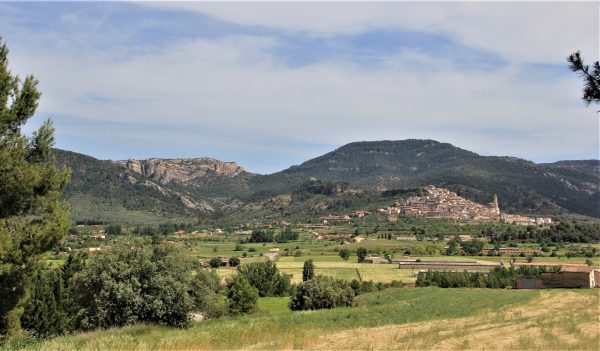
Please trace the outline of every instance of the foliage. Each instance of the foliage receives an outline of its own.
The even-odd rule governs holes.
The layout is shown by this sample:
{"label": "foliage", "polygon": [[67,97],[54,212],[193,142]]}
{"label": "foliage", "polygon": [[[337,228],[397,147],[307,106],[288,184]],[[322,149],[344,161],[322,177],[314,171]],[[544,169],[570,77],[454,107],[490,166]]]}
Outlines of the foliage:
{"label": "foliage", "polygon": [[462,243],[462,247],[466,255],[475,256],[481,253],[481,249],[482,250],[484,246],[484,242],[480,240],[476,239],[472,239],[474,240],[464,241]]}
{"label": "foliage", "polygon": [[226,297],[225,292],[215,271],[205,269],[201,269],[196,272],[190,284],[189,293],[194,302],[195,308],[197,311],[201,311],[204,316],[208,318],[218,318],[228,314],[229,305]]}
{"label": "foliage", "polygon": [[275,241],[279,243],[286,243],[290,241],[298,240],[299,235],[298,231],[294,231],[288,226],[279,234],[275,236]]}
{"label": "foliage", "polygon": [[358,260],[359,263],[363,262],[366,257],[367,257],[368,253],[368,249],[363,247],[359,247],[357,250],[357,254]]}
{"label": "foliage", "polygon": [[265,262],[252,262],[238,267],[239,274],[247,280],[253,287],[257,288],[260,297],[271,296],[283,296],[288,294],[290,289],[290,280],[286,275],[279,272],[274,262],[269,261]]}
{"label": "foliage", "polygon": [[339,250],[339,256],[345,261],[347,261],[349,259],[350,255],[350,250],[348,249],[344,248]]}
{"label": "foliage", "polygon": [[212,257],[209,261],[209,266],[212,268],[217,268],[221,267],[223,263],[221,258],[219,257]]}
{"label": "foliage", "polygon": [[60,193],[69,180],[69,170],[57,168],[51,148],[54,142],[54,130],[50,121],[46,121],[30,138],[21,133],[21,127],[34,115],[41,94],[37,89],[38,80],[29,75],[22,82],[18,76],[13,76],[8,68],[8,48],[0,36],[0,335],[12,334],[21,329],[19,323],[27,290],[28,277],[35,271],[39,257],[58,243],[66,234],[69,226],[68,215],[68,206],[59,200]]}
{"label": "foliage", "polygon": [[229,259],[229,265],[232,267],[236,267],[240,265],[240,260],[239,258],[234,256]]}
{"label": "foliage", "polygon": [[311,279],[314,278],[315,273],[314,272],[315,267],[312,259],[311,259],[304,261],[302,276],[302,280],[303,282]]}
{"label": "foliage", "polygon": [[65,311],[64,291],[63,282],[60,270],[52,270],[38,269],[31,278],[31,290],[21,318],[21,323],[22,327],[37,336],[44,337],[63,334],[68,328],[68,320]]}
{"label": "foliage", "polygon": [[347,281],[326,276],[319,275],[312,279],[299,284],[296,288],[293,295],[290,300],[289,306],[291,310],[306,310],[327,309],[344,306],[352,306],[354,303],[355,292]]}
{"label": "foliage", "polygon": [[529,226],[516,231],[512,230],[507,230],[503,232],[491,232],[486,234],[490,239],[490,243],[503,243],[513,241],[526,242],[545,243],[549,244],[554,243],[564,243],[568,242],[577,243],[595,243],[600,242],[600,222],[595,221],[591,222],[562,221],[551,225],[543,227]]}
{"label": "foliage", "polygon": [[253,230],[251,235],[249,239],[249,242],[255,243],[272,242],[274,238],[274,236],[273,232],[269,231],[259,230]]}
{"label": "foliage", "polygon": [[488,273],[476,272],[446,272],[434,271],[420,272],[417,277],[416,287],[435,286],[443,288],[508,288],[506,287],[515,288],[518,277],[539,277],[541,273],[545,272],[558,271],[560,267],[549,269],[542,267],[519,266],[518,269],[511,268],[496,267]]}
{"label": "foliage", "polygon": [[192,276],[190,263],[171,245],[137,246],[120,245],[101,252],[80,272],[74,275],[70,287],[77,309],[75,320],[76,327],[84,330],[125,325],[144,321],[179,326],[186,325],[194,308],[194,299],[190,296],[188,288]]}
{"label": "foliage", "polygon": [[107,225],[105,228],[105,233],[111,235],[118,235],[122,234],[122,229],[121,225],[115,224],[111,225]]}
{"label": "foliage", "polygon": [[232,278],[228,284],[228,293],[229,309],[232,314],[249,313],[256,309],[259,293],[258,289],[251,285],[249,281],[243,275],[237,275]]}
{"label": "foliage", "polygon": [[593,102],[596,103],[600,103],[600,63],[597,61],[593,63],[593,68],[591,71],[588,65],[585,65],[579,51],[577,51],[569,56],[566,60],[570,63],[569,68],[574,72],[578,73],[583,78],[585,83],[582,98],[588,105]]}

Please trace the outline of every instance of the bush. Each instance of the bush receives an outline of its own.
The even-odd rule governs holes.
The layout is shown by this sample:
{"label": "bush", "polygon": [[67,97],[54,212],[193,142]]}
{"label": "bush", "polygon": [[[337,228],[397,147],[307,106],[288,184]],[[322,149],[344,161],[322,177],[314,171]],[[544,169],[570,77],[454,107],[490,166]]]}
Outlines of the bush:
{"label": "bush", "polygon": [[189,292],[189,284],[192,277],[191,262],[170,245],[158,245],[151,247],[137,247],[131,248],[128,244],[102,251],[93,258],[87,267],[73,276],[69,291],[76,307],[75,324],[77,328],[84,329],[106,328],[116,326],[121,326],[138,322],[155,322],[169,325],[182,326],[189,322],[189,317],[195,306],[194,301]]}
{"label": "bush", "polygon": [[235,267],[239,266],[240,262],[240,259],[237,257],[231,257],[229,260],[229,264],[231,267]]}
{"label": "bush", "polygon": [[250,282],[244,277],[240,275],[235,275],[230,281],[228,285],[228,295],[229,309],[232,314],[248,313],[252,311],[256,308],[259,295],[258,290],[250,284]]}
{"label": "bush", "polygon": [[258,289],[259,294],[261,297],[270,296],[284,296],[288,294],[290,290],[290,283],[289,278],[285,275],[280,273],[274,262],[269,261],[267,262],[255,262],[242,266],[238,267],[239,273],[242,277],[246,278],[250,284]]}
{"label": "bush", "polygon": [[212,257],[209,261],[209,266],[212,268],[217,268],[221,267],[223,263],[221,258],[217,257]]}
{"label": "bush", "polygon": [[302,283],[297,286],[291,299],[289,305],[290,310],[306,310],[327,309],[344,306],[352,306],[354,303],[355,292],[349,283],[343,280],[319,275],[312,279]]}
{"label": "bush", "polygon": [[122,234],[122,227],[119,225],[109,225],[105,227],[105,233],[111,235],[118,235]]}

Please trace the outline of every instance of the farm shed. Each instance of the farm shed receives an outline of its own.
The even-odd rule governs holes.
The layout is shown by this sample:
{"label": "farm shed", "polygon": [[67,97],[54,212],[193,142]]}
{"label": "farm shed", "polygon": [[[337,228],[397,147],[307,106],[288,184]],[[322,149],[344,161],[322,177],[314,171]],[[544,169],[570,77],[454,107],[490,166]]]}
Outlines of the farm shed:
{"label": "farm shed", "polygon": [[587,272],[563,272],[563,271],[556,273],[541,273],[540,277],[542,281],[543,288],[593,288],[595,285],[594,277],[594,273],[591,269]]}
{"label": "farm shed", "polygon": [[517,285],[517,289],[540,289],[563,288],[596,288],[600,287],[600,270],[596,269],[584,264],[557,264],[555,263],[519,264],[514,263],[515,266],[524,266],[553,267],[560,266],[560,271],[556,272],[549,272],[541,273],[539,278],[519,278]]}
{"label": "farm shed", "polygon": [[400,269],[418,269],[441,270],[457,271],[472,270],[480,271],[484,270],[491,270],[496,267],[500,266],[496,264],[482,264],[475,261],[467,261],[449,260],[445,261],[439,260],[428,260],[426,261],[399,261],[398,264]]}

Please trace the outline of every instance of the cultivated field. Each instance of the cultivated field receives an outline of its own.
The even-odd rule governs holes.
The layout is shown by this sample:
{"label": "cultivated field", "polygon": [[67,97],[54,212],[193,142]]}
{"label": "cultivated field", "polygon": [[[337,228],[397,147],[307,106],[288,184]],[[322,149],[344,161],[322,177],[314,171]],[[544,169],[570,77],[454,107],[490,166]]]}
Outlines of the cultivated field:
{"label": "cultivated field", "polygon": [[358,307],[304,312],[291,312],[284,309],[288,298],[270,298],[259,303],[259,310],[254,315],[225,318],[197,323],[185,330],[161,326],[138,325],[115,329],[61,337],[38,344],[22,345],[25,350],[118,350],[125,349],[148,350],[235,349],[263,350],[268,349],[361,349],[378,350],[401,349],[477,349],[598,350],[600,338],[600,289],[575,290],[502,290],[482,289],[396,288],[362,295],[357,298]]}

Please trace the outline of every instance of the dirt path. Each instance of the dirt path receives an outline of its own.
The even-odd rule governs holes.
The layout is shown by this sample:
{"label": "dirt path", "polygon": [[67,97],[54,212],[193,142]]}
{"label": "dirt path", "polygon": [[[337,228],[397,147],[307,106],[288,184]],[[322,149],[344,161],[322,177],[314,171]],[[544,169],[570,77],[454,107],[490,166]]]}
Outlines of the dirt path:
{"label": "dirt path", "polygon": [[600,290],[596,295],[581,294],[573,292],[563,291],[551,293],[544,292],[540,299],[526,305],[516,306],[508,310],[497,311],[478,316],[465,318],[369,328],[359,328],[322,336],[305,346],[310,349],[319,350],[419,350],[427,349],[444,350],[528,350],[535,349],[546,350],[550,349],[559,350],[600,350]]}

